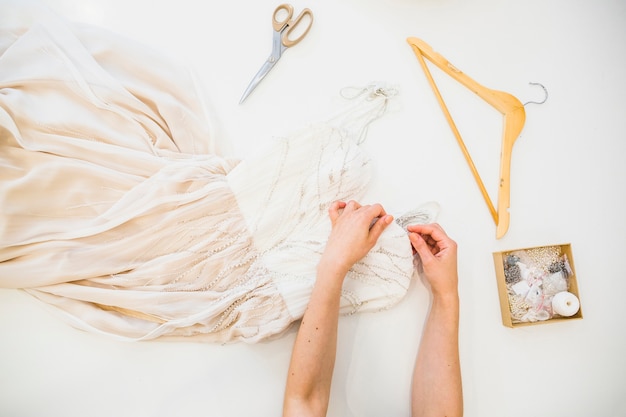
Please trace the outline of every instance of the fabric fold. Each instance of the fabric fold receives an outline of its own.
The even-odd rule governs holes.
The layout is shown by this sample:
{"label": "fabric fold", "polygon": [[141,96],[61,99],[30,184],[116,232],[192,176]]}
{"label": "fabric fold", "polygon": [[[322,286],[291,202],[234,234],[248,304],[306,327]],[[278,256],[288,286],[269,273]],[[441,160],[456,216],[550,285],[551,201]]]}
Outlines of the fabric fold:
{"label": "fabric fold", "polygon": [[[206,100],[190,72],[162,58],[148,48],[99,28],[74,24],[44,13],[45,17],[28,26],[10,25],[0,30],[0,287],[22,289],[55,309],[75,327],[125,340],[183,337],[222,343],[241,341],[252,343],[278,336],[302,316],[315,281],[316,266],[331,228],[326,210],[334,200],[360,199],[371,177],[372,159],[358,147],[368,124],[383,113],[389,96],[377,93],[357,100],[343,115],[272,141],[254,156],[238,162],[219,153],[226,145],[213,135]],[[347,274],[341,301],[342,313],[381,310],[396,304],[406,293],[413,273],[413,256],[405,229],[392,223],[373,250]]]}

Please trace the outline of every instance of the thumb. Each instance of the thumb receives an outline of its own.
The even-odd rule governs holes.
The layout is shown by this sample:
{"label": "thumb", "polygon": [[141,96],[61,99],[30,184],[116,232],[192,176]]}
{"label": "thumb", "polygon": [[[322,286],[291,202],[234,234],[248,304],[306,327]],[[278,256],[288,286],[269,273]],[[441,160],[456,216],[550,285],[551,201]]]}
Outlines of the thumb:
{"label": "thumb", "polygon": [[409,232],[409,238],[413,246],[420,257],[423,263],[435,257],[430,250],[430,249],[425,241],[419,234],[414,232]]}
{"label": "thumb", "polygon": [[370,229],[370,236],[373,236],[377,240],[382,233],[393,220],[393,216],[389,215],[384,215],[375,222]]}

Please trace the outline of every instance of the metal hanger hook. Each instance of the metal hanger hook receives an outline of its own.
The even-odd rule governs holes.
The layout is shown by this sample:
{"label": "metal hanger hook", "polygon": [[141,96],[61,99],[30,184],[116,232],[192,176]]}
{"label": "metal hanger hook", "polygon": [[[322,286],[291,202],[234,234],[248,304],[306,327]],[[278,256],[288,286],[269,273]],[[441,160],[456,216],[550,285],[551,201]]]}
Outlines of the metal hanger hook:
{"label": "metal hanger hook", "polygon": [[529,101],[523,104],[523,106],[526,106],[528,104],[541,104],[545,103],[548,98],[548,92],[545,86],[542,84],[541,83],[529,82],[529,85],[537,85],[541,87],[544,90],[545,96],[544,100],[540,102],[534,101]]}

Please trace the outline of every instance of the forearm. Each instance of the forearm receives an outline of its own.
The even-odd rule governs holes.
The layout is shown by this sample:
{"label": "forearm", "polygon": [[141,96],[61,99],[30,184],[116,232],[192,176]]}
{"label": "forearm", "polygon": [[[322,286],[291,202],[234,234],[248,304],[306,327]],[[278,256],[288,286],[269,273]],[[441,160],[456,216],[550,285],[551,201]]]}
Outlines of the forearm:
{"label": "forearm", "polygon": [[458,346],[459,306],[458,294],[454,293],[444,296],[435,296],[427,319],[414,369],[412,392],[412,417],[446,416],[450,417],[463,416],[463,402],[460,363]]}
{"label": "forearm", "polygon": [[328,405],[332,377],[336,354],[337,334],[341,286],[344,274],[320,264],[317,279],[310,301],[301,323],[294,346],[288,373],[283,412],[283,416],[325,416]]}
{"label": "forearm", "polygon": [[362,206],[354,201],[344,202],[336,201],[329,206],[329,217],[333,227],[317,269],[317,277],[308,306],[305,312],[295,341],[288,373],[283,410],[283,417],[294,417],[325,416],[328,407],[332,377],[336,355],[337,335],[341,290],[345,276],[354,263],[365,256],[374,245],[382,232],[393,220],[379,204]]}

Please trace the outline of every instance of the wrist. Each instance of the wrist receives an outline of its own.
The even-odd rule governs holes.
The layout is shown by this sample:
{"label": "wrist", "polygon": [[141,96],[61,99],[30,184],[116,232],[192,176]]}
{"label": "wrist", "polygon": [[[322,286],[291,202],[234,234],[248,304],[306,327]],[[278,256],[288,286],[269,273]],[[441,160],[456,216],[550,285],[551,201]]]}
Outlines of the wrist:
{"label": "wrist", "polygon": [[342,281],[352,266],[345,263],[345,259],[332,257],[325,254],[323,254],[317,266],[317,270],[318,276],[328,276],[341,279]]}
{"label": "wrist", "polygon": [[433,292],[433,306],[436,305],[446,309],[458,309],[459,305],[459,298],[458,291],[454,290],[455,291],[450,291],[443,293],[437,293]]}

